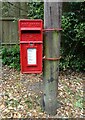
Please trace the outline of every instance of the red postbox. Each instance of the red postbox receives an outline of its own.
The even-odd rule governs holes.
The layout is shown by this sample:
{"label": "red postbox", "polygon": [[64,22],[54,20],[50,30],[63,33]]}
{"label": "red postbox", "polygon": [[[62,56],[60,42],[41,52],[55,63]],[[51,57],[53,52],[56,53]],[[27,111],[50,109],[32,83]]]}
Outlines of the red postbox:
{"label": "red postbox", "polygon": [[42,71],[42,54],[43,44],[42,46],[43,42],[43,24],[42,20],[36,20],[38,19],[34,20],[23,19],[19,20],[19,30],[20,46],[20,56],[21,72],[24,73],[41,73]]}

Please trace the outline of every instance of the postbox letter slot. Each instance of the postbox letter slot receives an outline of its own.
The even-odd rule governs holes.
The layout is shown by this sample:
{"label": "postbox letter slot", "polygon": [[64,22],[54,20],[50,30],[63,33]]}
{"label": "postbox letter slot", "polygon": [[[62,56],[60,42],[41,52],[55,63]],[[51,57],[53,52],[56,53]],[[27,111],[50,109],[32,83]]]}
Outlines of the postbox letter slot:
{"label": "postbox letter slot", "polygon": [[37,31],[35,30],[40,31],[41,31],[41,28],[21,28],[21,31],[31,31],[29,30]]}

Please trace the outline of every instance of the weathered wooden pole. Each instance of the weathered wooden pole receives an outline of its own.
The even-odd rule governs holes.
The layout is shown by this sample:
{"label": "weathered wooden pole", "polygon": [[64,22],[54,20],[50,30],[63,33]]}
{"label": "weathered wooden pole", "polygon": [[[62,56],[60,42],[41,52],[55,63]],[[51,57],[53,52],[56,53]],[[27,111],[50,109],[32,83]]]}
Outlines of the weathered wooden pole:
{"label": "weathered wooden pole", "polygon": [[[56,59],[60,57],[60,31],[53,30],[53,29],[60,28],[61,28],[61,13],[62,3],[54,2],[48,2],[44,1],[44,28],[49,30],[44,32],[44,57],[45,55],[43,70],[44,68],[43,73],[44,88],[43,103],[43,107],[46,112],[51,115],[55,115],[57,110],[57,103],[58,87],[58,82],[59,66],[59,59]],[[50,27],[51,29],[49,29]]]}

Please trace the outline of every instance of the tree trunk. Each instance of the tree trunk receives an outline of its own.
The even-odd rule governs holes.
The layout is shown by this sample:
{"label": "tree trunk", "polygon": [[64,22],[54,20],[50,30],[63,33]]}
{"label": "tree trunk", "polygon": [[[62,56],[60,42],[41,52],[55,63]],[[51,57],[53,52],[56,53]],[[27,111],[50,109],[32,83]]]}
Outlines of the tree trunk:
{"label": "tree trunk", "polygon": [[[43,107],[47,113],[51,115],[55,115],[56,114],[57,104],[58,87],[58,82],[59,66],[59,61],[55,60],[46,60],[45,58],[44,63],[44,67],[43,65],[44,70],[43,73],[44,89],[43,106]],[[50,28],[60,28],[61,26],[61,11],[62,3],[54,2],[44,2],[44,27],[45,29]],[[56,31],[47,31],[49,32],[45,32],[44,37],[44,56],[46,56],[46,58],[59,58],[60,56],[60,52],[59,54],[60,48],[60,32]]]}

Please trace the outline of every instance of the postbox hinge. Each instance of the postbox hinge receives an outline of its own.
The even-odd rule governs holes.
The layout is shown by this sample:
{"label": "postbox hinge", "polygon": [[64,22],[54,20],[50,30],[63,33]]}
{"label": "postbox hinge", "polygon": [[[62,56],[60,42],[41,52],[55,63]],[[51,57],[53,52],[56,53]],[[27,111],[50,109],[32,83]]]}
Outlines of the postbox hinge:
{"label": "postbox hinge", "polygon": [[43,29],[43,32],[48,31],[46,32],[53,31],[62,31],[64,29],[60,28],[49,28],[47,29]]}
{"label": "postbox hinge", "polygon": [[61,59],[61,55],[59,58],[46,58],[46,56],[44,56],[43,59],[44,60],[56,61]]}

